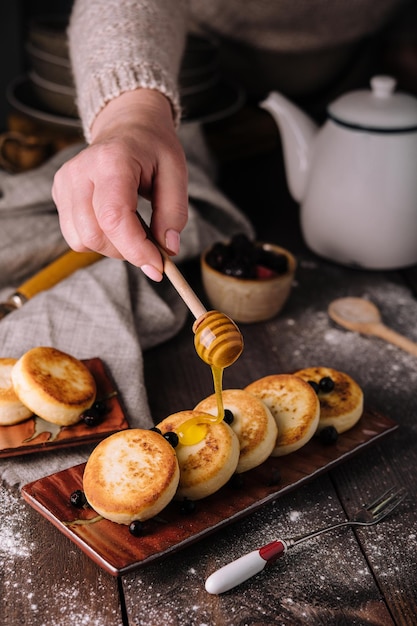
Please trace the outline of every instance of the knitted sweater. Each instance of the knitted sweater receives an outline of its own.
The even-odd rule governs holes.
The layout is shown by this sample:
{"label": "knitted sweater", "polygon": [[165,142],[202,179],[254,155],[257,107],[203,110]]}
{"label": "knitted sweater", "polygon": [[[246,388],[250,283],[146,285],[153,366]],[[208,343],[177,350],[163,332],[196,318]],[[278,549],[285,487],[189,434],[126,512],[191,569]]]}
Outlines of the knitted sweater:
{"label": "knitted sweater", "polygon": [[180,108],[176,79],[179,69],[187,31],[191,23],[199,25],[204,31],[239,43],[274,52],[313,52],[355,42],[370,35],[383,27],[406,0],[253,0],[244,3],[239,0],[131,0],[75,0],[69,28],[69,46],[78,98],[78,106],[87,141],[90,137],[90,127],[96,115],[105,104],[125,91],[143,87],[157,89],[169,97],[178,120]]}

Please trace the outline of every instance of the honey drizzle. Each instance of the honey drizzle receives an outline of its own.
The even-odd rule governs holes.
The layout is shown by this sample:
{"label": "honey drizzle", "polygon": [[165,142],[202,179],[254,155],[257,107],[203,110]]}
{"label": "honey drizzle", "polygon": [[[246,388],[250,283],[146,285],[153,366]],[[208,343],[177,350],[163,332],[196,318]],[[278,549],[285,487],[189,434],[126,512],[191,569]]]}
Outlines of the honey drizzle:
{"label": "honey drizzle", "polygon": [[216,397],[217,405],[217,411],[218,413],[216,423],[220,423],[224,417],[224,410],[222,389],[222,385],[223,373],[224,369],[212,366],[212,371],[214,384],[214,388]]}
{"label": "honey drizzle", "polygon": [[181,445],[194,445],[203,440],[207,433],[208,425],[219,423],[224,419],[224,410],[222,392],[222,381],[224,368],[232,364],[240,355],[243,349],[243,338],[236,324],[224,314],[218,311],[209,311],[196,320],[193,326],[195,348],[200,358],[211,367],[217,404],[217,417],[206,414],[197,415],[184,422],[176,431]]}
{"label": "honey drizzle", "polygon": [[215,366],[211,366],[217,405],[217,416],[210,416],[206,414],[197,415],[184,422],[176,431],[181,445],[193,445],[198,443],[203,440],[207,433],[208,425],[220,423],[223,419],[224,415],[224,409],[222,393],[222,381],[224,368],[220,368]]}
{"label": "honey drizzle", "polygon": [[95,523],[96,523],[104,519],[102,515],[97,515],[96,517],[88,519],[76,519],[72,521],[65,522],[64,520],[63,524],[66,526],[74,526],[72,525],[79,526],[89,525]]}

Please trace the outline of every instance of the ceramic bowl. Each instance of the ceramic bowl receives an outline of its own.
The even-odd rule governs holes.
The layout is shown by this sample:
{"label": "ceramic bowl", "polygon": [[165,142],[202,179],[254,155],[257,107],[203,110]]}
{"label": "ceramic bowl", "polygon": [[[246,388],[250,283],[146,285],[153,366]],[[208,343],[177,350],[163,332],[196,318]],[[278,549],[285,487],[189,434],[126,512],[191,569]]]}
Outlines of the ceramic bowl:
{"label": "ceramic bowl", "polygon": [[245,279],[227,275],[211,267],[206,260],[208,249],[201,256],[201,270],[203,286],[208,299],[212,308],[225,314],[235,321],[243,323],[252,323],[271,319],[281,311],[287,301],[291,290],[296,268],[296,261],[293,255],[287,250],[274,244],[258,242],[258,245],[269,251],[286,255],[288,262],[288,271],[284,274],[277,275],[267,278]]}

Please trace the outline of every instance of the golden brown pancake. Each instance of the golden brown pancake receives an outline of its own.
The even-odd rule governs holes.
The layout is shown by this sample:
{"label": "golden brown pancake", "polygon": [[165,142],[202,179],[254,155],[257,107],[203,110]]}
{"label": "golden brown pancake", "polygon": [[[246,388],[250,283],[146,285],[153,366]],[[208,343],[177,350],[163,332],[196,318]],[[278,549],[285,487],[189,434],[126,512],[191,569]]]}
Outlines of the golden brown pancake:
{"label": "golden brown pancake", "polygon": [[318,432],[328,426],[334,426],[338,433],[342,433],[354,426],[360,418],[363,412],[363,392],[359,385],[347,374],[332,368],[320,367],[305,368],[294,373],[305,381],[312,381],[319,384],[322,379],[327,377],[331,378],[334,383],[334,388],[328,392],[319,391],[318,396],[320,404],[320,417],[319,421]]}
{"label": "golden brown pancake", "polygon": [[178,486],[179,470],[177,459],[174,449],[160,434],[150,430],[138,429],[128,429],[112,435],[100,442],[92,452],[87,462],[83,477],[83,487],[87,501],[94,510],[105,518],[120,524],[129,524],[133,521],[150,519],[159,513],[172,499]]}
{"label": "golden brown pancake", "polygon": [[[201,442],[191,445],[177,445],[176,450],[180,471],[179,486],[177,492],[177,498],[187,498],[191,500],[196,500],[206,497],[221,488],[229,480],[236,470],[240,450],[238,438],[230,427],[223,421],[219,423],[208,425],[206,435]],[[188,420],[203,414],[197,411],[185,410],[168,416],[156,426],[163,432],[175,431]]]}
{"label": "golden brown pancake", "polygon": [[0,425],[12,425],[17,424],[27,419],[33,415],[32,411],[25,406],[18,398],[14,389],[11,377],[12,370],[17,360],[10,358],[0,358]]}
{"label": "golden brown pancake", "polygon": [[278,436],[271,456],[280,456],[288,454],[304,446],[315,433],[319,422],[320,407],[317,395],[310,385],[300,378],[290,374],[280,374],[267,376],[255,381],[246,387],[247,391],[262,400],[269,408],[277,424],[278,430]]}
{"label": "golden brown pancake", "polygon": [[[223,390],[223,408],[231,411],[234,419],[230,426],[239,438],[240,450],[239,461],[236,469],[237,473],[245,472],[263,463],[271,454],[274,448],[278,432],[276,423],[270,411],[264,402],[249,392],[239,389]],[[217,405],[216,394],[213,394],[203,400],[195,407],[194,411],[200,411],[217,416]]]}
{"label": "golden brown pancake", "polygon": [[51,347],[36,347],[25,353],[14,365],[11,375],[14,389],[20,401],[34,413],[47,421],[63,426],[71,425],[79,421],[83,412],[93,404],[96,396],[96,386],[94,378],[86,366],[80,361],[72,356]]}

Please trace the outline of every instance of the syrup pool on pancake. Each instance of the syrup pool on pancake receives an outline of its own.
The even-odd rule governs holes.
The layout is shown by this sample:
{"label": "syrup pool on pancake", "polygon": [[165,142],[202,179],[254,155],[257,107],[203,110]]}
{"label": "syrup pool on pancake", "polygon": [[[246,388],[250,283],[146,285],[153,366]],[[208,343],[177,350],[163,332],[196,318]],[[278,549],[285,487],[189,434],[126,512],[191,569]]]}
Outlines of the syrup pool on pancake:
{"label": "syrup pool on pancake", "polygon": [[177,433],[181,445],[192,445],[201,441],[206,435],[208,425],[221,422],[224,416],[224,409],[222,395],[222,381],[224,368],[234,363],[243,351],[243,338],[238,327],[229,317],[218,311],[209,311],[196,320],[193,326],[194,335],[194,343],[198,356],[211,367],[217,403],[217,416],[209,417],[205,414],[200,417],[194,417],[182,424]]}

